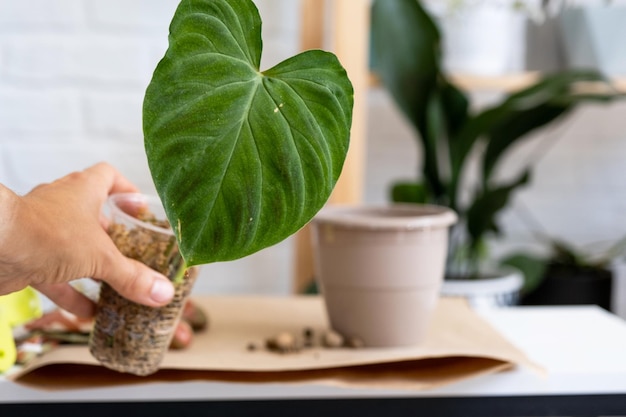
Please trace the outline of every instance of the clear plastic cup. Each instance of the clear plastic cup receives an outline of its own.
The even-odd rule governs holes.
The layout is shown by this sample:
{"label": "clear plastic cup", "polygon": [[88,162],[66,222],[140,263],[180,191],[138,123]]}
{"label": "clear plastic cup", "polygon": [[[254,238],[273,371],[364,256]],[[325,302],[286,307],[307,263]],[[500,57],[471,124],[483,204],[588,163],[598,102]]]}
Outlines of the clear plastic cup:
{"label": "clear plastic cup", "polygon": [[183,309],[197,276],[197,268],[191,268],[185,272],[185,266],[178,249],[174,234],[167,221],[161,202],[157,197],[140,194],[116,194],[109,197],[107,205],[110,211],[110,221],[108,232],[118,248],[125,256],[140,261],[173,280],[176,291],[173,299],[168,305],[158,308],[145,306],[129,300],[120,295],[104,281],[101,286],[94,326],[89,342],[90,352],[101,364],[116,371],[140,375],[148,375],[157,371],[169,347],[176,327],[181,317]]}

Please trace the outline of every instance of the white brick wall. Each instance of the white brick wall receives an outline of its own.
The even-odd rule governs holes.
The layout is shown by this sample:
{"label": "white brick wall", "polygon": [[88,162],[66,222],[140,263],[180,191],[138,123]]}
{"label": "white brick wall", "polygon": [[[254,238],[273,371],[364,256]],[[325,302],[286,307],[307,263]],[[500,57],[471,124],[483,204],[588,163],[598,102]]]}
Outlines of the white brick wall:
{"label": "white brick wall", "polygon": [[0,27],[5,31],[13,31],[17,32],[30,31],[44,31],[49,30],[54,31],[75,29],[80,26],[84,16],[83,9],[80,0],[22,0],[18,1],[6,0],[0,0]]}
{"label": "white brick wall", "polygon": [[136,33],[148,33],[155,34],[160,37],[172,16],[174,11],[178,4],[178,0],[134,0],[130,1],[124,0],[86,0],[86,5],[87,15],[86,19],[90,27],[106,32],[115,31],[122,31]]}
{"label": "white brick wall", "polygon": [[[143,95],[155,66],[167,48],[168,27],[178,0],[0,0],[0,181],[20,193],[25,193],[39,183],[49,181],[102,160],[112,163],[146,192],[154,192],[143,148],[141,111]],[[232,292],[287,293],[291,291],[291,245],[290,240],[240,261],[206,266],[195,290],[201,292]],[[268,67],[297,52],[298,2],[291,0],[260,0],[256,2],[263,17],[264,51],[263,66]]]}

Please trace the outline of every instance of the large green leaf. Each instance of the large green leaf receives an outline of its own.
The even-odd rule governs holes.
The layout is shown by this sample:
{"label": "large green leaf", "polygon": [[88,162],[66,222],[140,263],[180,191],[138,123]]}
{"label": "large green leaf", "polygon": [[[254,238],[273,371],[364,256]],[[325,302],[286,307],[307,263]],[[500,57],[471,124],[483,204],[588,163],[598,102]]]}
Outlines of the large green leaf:
{"label": "large green leaf", "polygon": [[424,184],[413,182],[403,182],[394,183],[391,189],[391,201],[405,203],[416,203],[421,204],[429,202],[428,195],[429,194]]}
{"label": "large green leaf", "polygon": [[492,175],[497,164],[508,149],[513,145],[529,138],[527,134],[546,125],[555,120],[568,114],[570,109],[569,106],[564,106],[548,104],[542,104],[530,109],[520,110],[513,108],[501,115],[491,128],[487,137],[487,146],[483,156],[483,181],[488,182]]}
{"label": "large green leaf", "polygon": [[435,196],[441,196],[444,192],[439,173],[436,143],[444,132],[439,129],[444,125],[432,122],[439,118],[437,114],[437,80],[440,75],[440,32],[431,17],[417,0],[375,0],[372,5],[371,16],[371,57],[373,69],[402,112],[420,135],[416,138],[421,141],[424,150],[422,154],[423,162],[422,170]]}
{"label": "large green leaf", "polygon": [[579,94],[575,87],[580,83],[589,82],[606,83],[604,76],[597,71],[585,70],[569,70],[547,76],[536,83],[507,97],[501,102],[480,112],[468,120],[450,141],[453,191],[459,179],[466,159],[478,140],[482,138],[487,140],[487,146],[483,158],[483,181],[487,183],[495,167],[505,152],[521,140],[529,138],[527,134],[564,116],[577,105],[583,103],[609,101],[620,97],[613,92],[592,94]]}
{"label": "large green leaf", "polygon": [[484,180],[488,181],[501,157],[514,144],[519,143],[520,139],[529,138],[527,134],[552,122],[566,115],[579,104],[597,101],[608,101],[616,98],[615,93],[581,94],[576,90],[576,86],[582,82],[606,83],[605,77],[600,72],[584,70],[569,70],[547,76],[539,82],[508,97],[498,108],[504,110],[497,113],[488,130],[489,137],[483,160],[483,172]]}
{"label": "large green leaf", "polygon": [[372,5],[371,16],[371,57],[373,69],[407,118],[421,131],[424,120],[424,115],[431,93],[435,90],[437,77],[440,73],[440,36],[438,28],[418,0],[375,0]]}
{"label": "large green leaf", "polygon": [[456,86],[441,77],[440,81],[441,101],[446,120],[447,130],[449,138],[453,138],[463,127],[467,122],[470,116],[469,111],[469,100],[466,94]]}
{"label": "large green leaf", "polygon": [[513,267],[519,270],[524,275],[524,283],[522,287],[522,293],[527,294],[536,289],[542,283],[548,264],[548,260],[542,257],[521,253],[517,253],[508,256],[501,261],[502,265]]}
{"label": "large green leaf", "polygon": [[500,232],[496,221],[496,216],[503,208],[507,206],[513,192],[519,187],[528,183],[530,178],[530,172],[527,170],[521,174],[518,178],[508,184],[499,186],[492,189],[485,189],[477,196],[467,211],[467,230],[473,243],[479,243],[483,237],[488,232],[493,232],[497,234]]}
{"label": "large green leaf", "polygon": [[181,252],[188,266],[240,258],[281,241],[306,224],[326,202],[340,174],[348,147],[353,103],[353,90],[345,71],[333,54],[317,50],[306,52],[289,59],[264,72],[259,69],[262,48],[261,21],[258,11],[250,0],[182,0],[170,25],[169,48],[155,71],[144,100],[144,125],[145,147],[153,179],[178,240]]}

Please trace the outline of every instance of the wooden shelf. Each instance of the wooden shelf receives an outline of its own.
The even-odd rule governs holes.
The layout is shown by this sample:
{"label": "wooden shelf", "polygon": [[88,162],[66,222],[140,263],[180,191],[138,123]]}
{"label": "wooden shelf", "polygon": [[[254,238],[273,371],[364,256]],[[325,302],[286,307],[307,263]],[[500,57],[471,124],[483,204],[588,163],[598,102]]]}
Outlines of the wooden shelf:
{"label": "wooden shelf", "polygon": [[[480,76],[459,74],[450,77],[456,84],[465,89],[471,91],[493,91],[512,92],[526,87],[539,80],[541,72],[527,72],[525,73],[495,76]],[[581,93],[607,93],[610,91],[604,83],[586,82],[580,82],[579,87]],[[620,92],[626,92],[626,78],[620,77],[611,80],[615,89]]]}
{"label": "wooden shelf", "polygon": [[470,91],[493,91],[512,92],[526,87],[537,81],[540,77],[540,73],[536,72],[491,76],[481,76],[466,74],[459,74],[451,75],[450,78],[455,84],[464,89]]}
{"label": "wooden shelf", "polygon": [[[513,74],[492,76],[483,76],[467,74],[455,74],[450,76],[450,79],[457,85],[463,89],[469,91],[513,92],[526,87],[539,80],[541,72],[525,72]],[[580,83],[581,92],[595,93],[608,92],[604,84],[593,83]],[[618,92],[626,93],[626,77],[618,77],[611,80],[613,85]],[[370,87],[380,87],[380,81],[375,73],[370,74]]]}

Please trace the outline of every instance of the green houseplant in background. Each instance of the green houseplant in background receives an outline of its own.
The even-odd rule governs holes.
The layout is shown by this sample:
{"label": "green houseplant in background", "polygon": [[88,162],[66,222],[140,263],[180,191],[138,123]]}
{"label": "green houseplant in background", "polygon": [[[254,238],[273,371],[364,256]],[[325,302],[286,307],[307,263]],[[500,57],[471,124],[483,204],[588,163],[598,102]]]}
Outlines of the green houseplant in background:
{"label": "green houseplant in background", "polygon": [[[481,278],[488,258],[485,254],[487,239],[500,233],[497,216],[507,207],[514,192],[531,181],[531,166],[527,167],[514,178],[506,181],[497,180],[496,173],[502,159],[532,132],[564,117],[579,104],[590,102],[605,102],[614,98],[613,94],[583,94],[576,88],[579,83],[590,82],[608,84],[603,75],[595,71],[573,70],[547,75],[533,85],[505,97],[498,103],[481,110],[472,109],[468,94],[455,85],[442,67],[441,34],[436,22],[418,0],[375,0],[372,9],[372,63],[373,69],[399,109],[414,128],[416,140],[420,148],[421,162],[415,181],[395,183],[391,190],[391,200],[398,202],[433,203],[448,206],[458,213],[460,221],[452,230],[447,278],[472,279]],[[472,182],[468,167],[470,158],[479,158],[480,167],[476,181]]]}
{"label": "green houseplant in background", "polygon": [[[262,46],[260,16],[252,0],[181,0],[170,25],[169,48],[155,70],[144,99],[143,122],[145,148],[152,177],[176,241],[168,250],[179,250],[183,262],[171,278],[177,286],[188,277],[187,270],[198,265],[241,258],[284,240],[308,222],[326,202],[340,174],[348,147],[353,105],[353,89],[345,71],[333,54],[318,50],[307,51],[288,59],[265,71],[260,70]],[[139,374],[155,372],[156,366],[137,368]],[[114,335],[100,344],[113,348]],[[129,350],[117,356],[137,353]]]}
{"label": "green houseplant in background", "polygon": [[540,234],[537,239],[547,247],[542,255],[536,253],[520,252],[511,253],[501,260],[502,264],[516,268],[522,272],[525,279],[520,298],[521,304],[530,305],[561,305],[594,304],[611,311],[613,307],[612,302],[613,278],[612,262],[623,254],[626,248],[626,237],[608,245],[594,244],[589,247],[575,246],[567,242]]}

